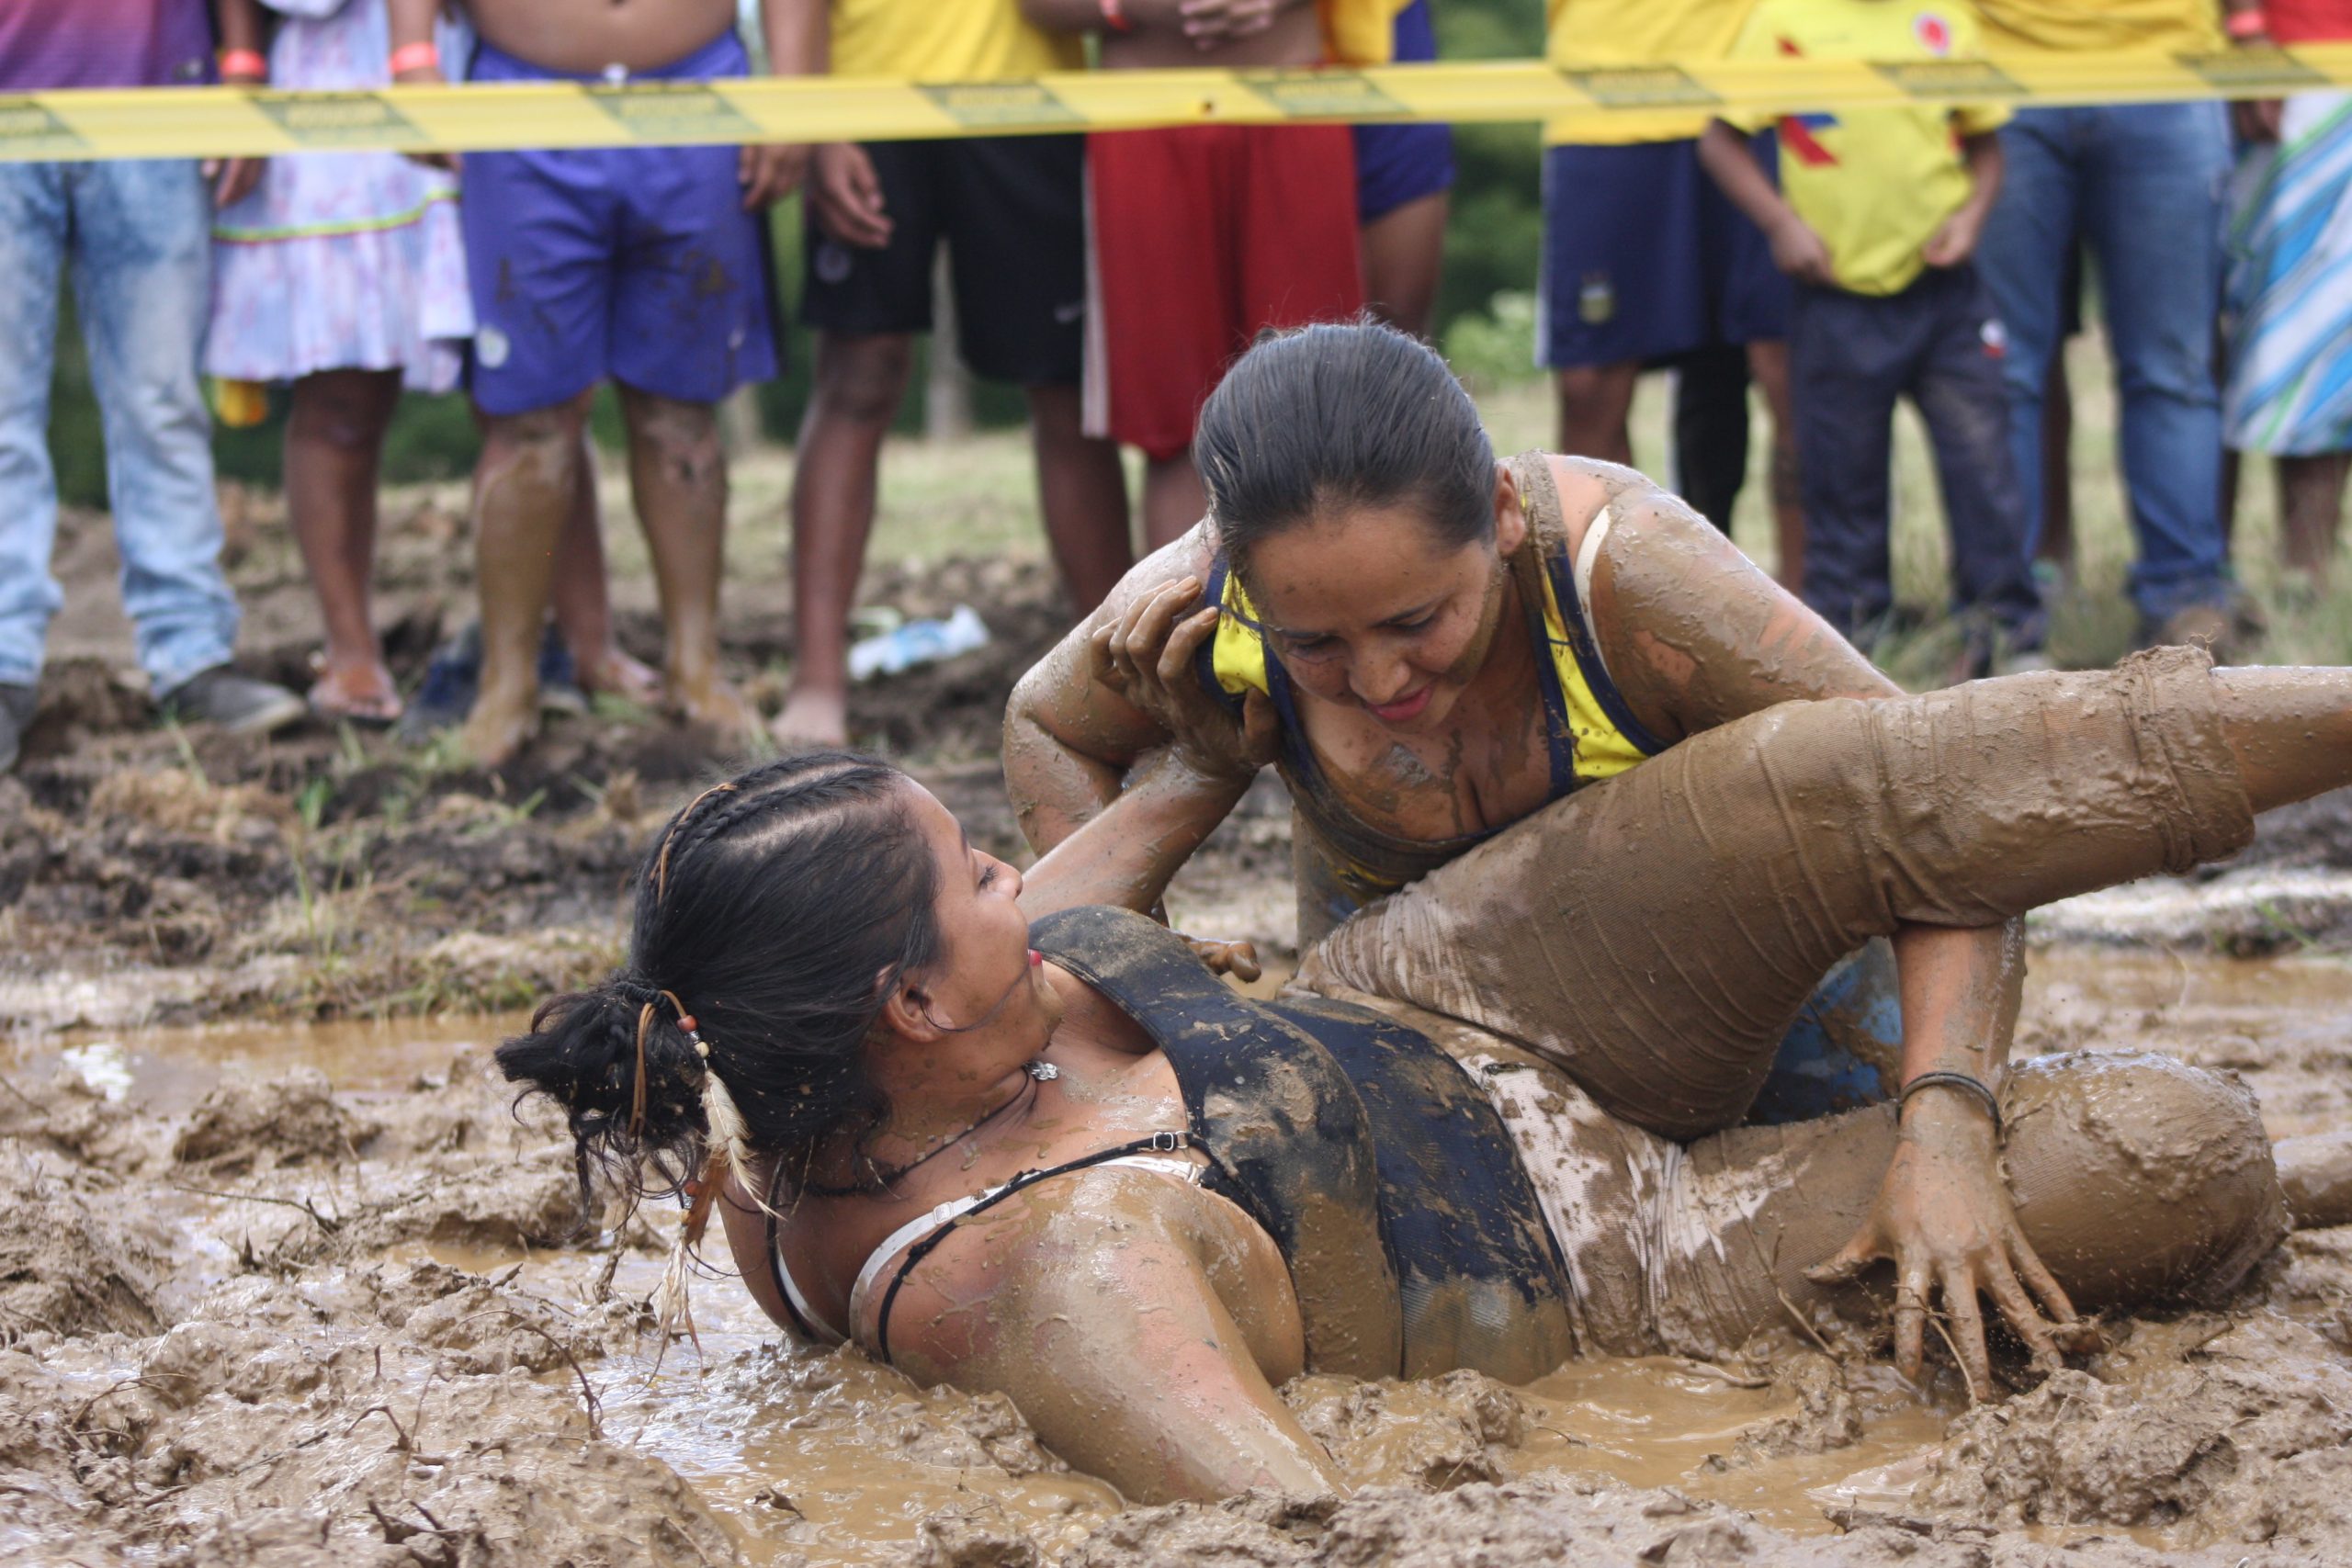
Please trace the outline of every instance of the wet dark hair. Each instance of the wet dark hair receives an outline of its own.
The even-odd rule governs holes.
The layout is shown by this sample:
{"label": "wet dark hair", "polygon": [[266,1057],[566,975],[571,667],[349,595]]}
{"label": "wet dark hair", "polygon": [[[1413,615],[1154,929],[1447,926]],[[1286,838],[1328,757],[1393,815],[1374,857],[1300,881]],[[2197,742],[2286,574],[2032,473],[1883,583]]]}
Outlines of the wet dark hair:
{"label": "wet dark hair", "polygon": [[1440,539],[1455,546],[1470,545],[1493,535],[1494,451],[1473,400],[1442,357],[1425,344],[1391,327],[1367,320],[1266,333],[1229,369],[1201,412],[1192,446],[1222,547],[1246,578],[1246,555],[1256,541],[1336,508],[1412,505]]}
{"label": "wet dark hair", "polygon": [[777,1156],[796,1185],[816,1148],[844,1130],[863,1137],[884,1123],[888,1103],[865,1070],[862,1044],[899,977],[931,964],[940,953],[934,859],[910,810],[901,772],[874,758],[838,750],[789,756],[712,788],[671,818],[639,870],[628,964],[600,986],[544,1003],[527,1033],[504,1041],[494,1055],[506,1077],[554,1100],[569,1116],[587,1213],[593,1166],[601,1165],[630,1192],[675,1192],[708,1156],[704,1075],[715,1072],[741,1115],[752,1152]]}

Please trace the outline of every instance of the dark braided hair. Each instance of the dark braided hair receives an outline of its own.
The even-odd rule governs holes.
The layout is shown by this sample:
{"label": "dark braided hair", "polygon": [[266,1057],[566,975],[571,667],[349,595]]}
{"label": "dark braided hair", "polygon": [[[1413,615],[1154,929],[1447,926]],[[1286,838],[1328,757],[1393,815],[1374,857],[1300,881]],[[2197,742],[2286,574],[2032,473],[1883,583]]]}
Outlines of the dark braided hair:
{"label": "dark braided hair", "polygon": [[564,1107],[574,1139],[586,1211],[592,1166],[602,1163],[631,1191],[675,1191],[703,1166],[708,1130],[703,1110],[706,1072],[716,1072],[742,1115],[750,1146],[797,1173],[820,1144],[844,1132],[862,1138],[884,1124],[888,1104],[864,1068],[863,1043],[898,976],[933,963],[940,952],[933,857],[908,807],[905,775],[883,761],[827,750],[786,757],[711,788],[671,818],[638,874],[628,963],[600,987],[545,1002],[527,1033],[504,1041],[495,1056],[505,1076]]}
{"label": "dark braided hair", "polygon": [[1201,410],[1192,447],[1222,547],[1246,581],[1249,548],[1260,538],[1312,520],[1329,510],[1409,505],[1448,546],[1465,547],[1493,536],[1496,469],[1492,446],[1473,400],[1442,357],[1421,340],[1367,319],[1264,333],[1229,369]]}

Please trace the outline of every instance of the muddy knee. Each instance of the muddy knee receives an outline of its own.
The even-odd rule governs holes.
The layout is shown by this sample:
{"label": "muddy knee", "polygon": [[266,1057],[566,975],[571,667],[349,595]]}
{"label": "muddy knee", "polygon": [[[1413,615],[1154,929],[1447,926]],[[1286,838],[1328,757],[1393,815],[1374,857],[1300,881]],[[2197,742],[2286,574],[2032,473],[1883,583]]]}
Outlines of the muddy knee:
{"label": "muddy knee", "polygon": [[2092,1310],[2154,1300],[2211,1301],[2233,1287],[2287,1233],[2287,1213],[2271,1149],[2250,1091],[2237,1081],[2154,1054],[2073,1053],[2018,1064],[2006,1093],[2006,1159],[2017,1211],[2031,1243],[2080,1307]]}

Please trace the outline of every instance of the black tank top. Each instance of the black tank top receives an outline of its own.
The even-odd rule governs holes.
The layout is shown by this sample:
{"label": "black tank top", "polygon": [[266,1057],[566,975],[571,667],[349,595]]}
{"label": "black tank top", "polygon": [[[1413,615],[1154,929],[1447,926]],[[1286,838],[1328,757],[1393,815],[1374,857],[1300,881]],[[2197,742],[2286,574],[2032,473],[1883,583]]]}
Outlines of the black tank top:
{"label": "black tank top", "polygon": [[[1515,1382],[1540,1375],[1572,1356],[1568,1276],[1508,1130],[1477,1083],[1429,1037],[1369,1010],[1307,996],[1262,1004],[1242,996],[1206,971],[1180,935],[1133,911],[1102,907],[1058,911],[1032,926],[1031,943],[1131,1017],[1167,1055],[1183,1094],[1191,1140],[1210,1160],[1204,1184],[1245,1209],[1280,1247],[1306,1317],[1309,1365],[1319,1371],[1410,1377],[1465,1366]],[[1393,1281],[1401,1305],[1401,1337],[1392,1347],[1338,1344],[1316,1322],[1315,1303],[1362,1287],[1368,1263]]]}

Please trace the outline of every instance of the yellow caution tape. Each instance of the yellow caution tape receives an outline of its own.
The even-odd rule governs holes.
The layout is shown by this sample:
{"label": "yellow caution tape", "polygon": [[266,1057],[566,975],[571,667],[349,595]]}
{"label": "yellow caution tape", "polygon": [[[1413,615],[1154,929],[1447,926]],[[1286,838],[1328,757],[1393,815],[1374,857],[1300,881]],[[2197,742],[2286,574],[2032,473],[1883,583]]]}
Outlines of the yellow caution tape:
{"label": "yellow caution tape", "polygon": [[1069,73],[988,84],[923,84],[880,78],[756,78],[699,83],[527,83],[308,93],[225,87],[57,91],[0,96],[0,161],[268,155],[309,150],[453,151],[937,138],[1226,123],[1559,121],[1661,108],[1770,114],[1983,102],[2068,105],[2262,97],[2352,84],[2352,42],[2198,54],[2005,55],[1987,60],[1876,63],[1787,59],[1574,69],[1529,61],[1430,63],[1348,70]]}

